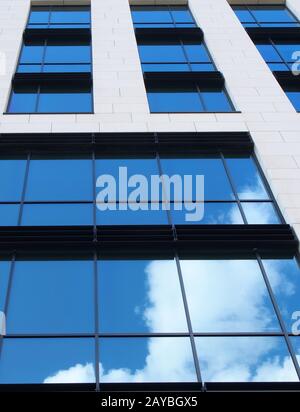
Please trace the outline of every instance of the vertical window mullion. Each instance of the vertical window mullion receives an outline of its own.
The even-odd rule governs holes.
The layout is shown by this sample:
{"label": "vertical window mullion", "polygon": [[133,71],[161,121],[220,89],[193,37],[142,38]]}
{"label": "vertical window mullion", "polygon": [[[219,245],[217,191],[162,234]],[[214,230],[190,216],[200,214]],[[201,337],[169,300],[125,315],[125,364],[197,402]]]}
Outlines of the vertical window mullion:
{"label": "vertical window mullion", "polygon": [[205,113],[206,111],[207,113],[207,110],[205,102],[202,96],[200,88],[198,84],[196,82],[195,84],[196,90],[198,94],[199,99],[203,107]]}
{"label": "vertical window mullion", "polygon": [[97,252],[94,252],[93,258],[94,272],[94,306],[95,328],[95,335],[94,339],[95,345],[95,364],[96,386],[96,391],[100,392],[100,364],[99,331],[99,303],[98,288],[99,284],[98,263],[98,257]]}
{"label": "vertical window mullion", "polygon": [[37,96],[36,100],[35,113],[38,113],[39,107],[40,94],[41,90],[41,86],[40,83],[37,87]]}
{"label": "vertical window mullion", "polygon": [[242,205],[235,187],[230,171],[227,165],[226,161],[222,152],[220,152],[221,159],[227,176],[233,193],[240,212],[243,220],[244,224],[248,224],[248,222],[246,216],[242,207]]}
{"label": "vertical window mullion", "polygon": [[24,180],[22,193],[21,196],[20,206],[18,219],[17,226],[20,226],[22,221],[23,212],[26,193],[28,182],[29,172],[31,157],[31,153],[28,153],[27,158]]}
{"label": "vertical window mullion", "polygon": [[186,61],[189,67],[189,70],[192,71],[192,66],[189,59],[187,52],[186,52],[184,43],[180,38],[180,44],[182,48],[184,55],[186,59]]}
{"label": "vertical window mullion", "polygon": [[[94,241],[97,241],[97,210],[96,195],[97,197],[96,188],[96,183],[97,179],[96,172],[96,159],[95,152],[93,149],[92,156],[92,178],[93,190],[92,188],[93,194],[93,232]],[[92,138],[94,144],[94,138],[95,140],[94,134],[93,134]]]}
{"label": "vertical window mullion", "polygon": [[179,257],[177,253],[175,253],[175,258],[177,269],[177,273],[180,285],[181,293],[183,301],[184,309],[187,323],[189,336],[190,340],[194,363],[195,369],[196,371],[197,381],[202,384],[202,388],[204,385],[202,379],[200,367],[199,357],[198,357],[194,334],[193,331],[191,319],[189,311],[188,303],[186,294],[185,289],[183,277]]}
{"label": "vertical window mullion", "polygon": [[282,332],[284,336],[286,344],[297,374],[299,381],[300,379],[300,367],[297,360],[297,356],[295,352],[283,319],[275,296],[273,292],[272,287],[262,261],[260,254],[256,250],[255,254],[258,263],[265,283],[272,303],[275,312]]}

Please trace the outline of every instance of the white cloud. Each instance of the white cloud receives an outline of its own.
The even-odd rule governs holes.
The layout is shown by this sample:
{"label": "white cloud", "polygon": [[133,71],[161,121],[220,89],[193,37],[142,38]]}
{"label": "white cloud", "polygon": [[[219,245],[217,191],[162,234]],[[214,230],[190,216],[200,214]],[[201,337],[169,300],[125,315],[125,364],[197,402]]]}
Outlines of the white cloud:
{"label": "white cloud", "polygon": [[[274,313],[267,296],[261,273],[255,261],[234,260],[212,261],[191,261],[181,262],[194,330],[199,332],[208,331],[262,331],[268,329],[275,318]],[[196,342],[204,379],[208,381],[255,381],[296,380],[296,375],[286,351],[281,353],[278,339],[267,338],[197,338]],[[149,338],[143,367],[139,369],[119,368],[108,369],[105,364],[100,364],[101,382],[195,381],[189,338]],[[147,276],[147,300],[149,304],[140,314],[152,332],[186,331],[186,324],[176,271],[176,267],[174,261],[153,261],[145,269]],[[93,378],[93,366],[89,363],[85,365],[79,364],[57,372],[45,379],[45,383],[64,382],[90,382]],[[279,270],[274,263],[268,269],[274,289],[282,287]],[[291,284],[287,290],[292,291]]]}

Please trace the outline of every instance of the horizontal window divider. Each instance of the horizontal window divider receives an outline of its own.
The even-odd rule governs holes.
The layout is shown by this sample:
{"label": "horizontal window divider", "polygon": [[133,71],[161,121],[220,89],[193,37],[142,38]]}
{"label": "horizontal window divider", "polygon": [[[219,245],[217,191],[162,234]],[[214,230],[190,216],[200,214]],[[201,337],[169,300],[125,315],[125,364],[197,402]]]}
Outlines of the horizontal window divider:
{"label": "horizontal window divider", "polygon": [[175,225],[177,236],[176,240],[171,225],[147,225],[97,226],[96,237],[92,226],[36,226],[0,227],[0,252],[5,253],[14,250],[24,253],[29,253],[35,250],[42,251],[63,251],[80,250],[88,253],[97,250],[105,252],[117,248],[127,251],[143,253],[145,250],[153,253],[177,249],[179,256],[200,251],[204,253],[219,252],[229,253],[233,251],[246,253],[256,251],[263,253],[297,253],[298,247],[298,241],[291,227],[287,224],[271,225]]}
{"label": "horizontal window divider", "polygon": [[25,86],[52,85],[56,86],[57,85],[63,86],[65,85],[84,86],[88,85],[89,87],[92,83],[92,74],[89,72],[52,72],[42,72],[40,73],[15,73],[12,82],[14,86]]}
{"label": "horizontal window divider", "polygon": [[269,38],[281,40],[300,40],[300,27],[246,27],[245,29],[252,40],[269,40]]}
{"label": "horizontal window divider", "polygon": [[69,40],[74,40],[72,41],[81,40],[91,40],[91,29],[87,28],[52,28],[54,29],[48,28],[36,28],[38,29],[25,28],[23,35],[23,40],[32,40],[46,39]]}
{"label": "horizontal window divider", "polygon": [[296,87],[299,91],[300,92],[300,76],[295,76],[292,71],[273,71],[273,73],[275,77],[282,87],[286,88],[291,87]]}
{"label": "horizontal window divider", "polygon": [[148,40],[162,40],[160,41],[175,39],[188,40],[192,40],[203,41],[204,36],[203,32],[200,28],[196,27],[184,28],[185,27],[163,28],[156,28],[150,27],[148,28],[135,28],[135,33],[137,41]]}
{"label": "horizontal window divider", "polygon": [[[114,392],[121,394],[124,398],[124,392],[130,393],[131,398],[140,392],[149,393],[159,393],[164,397],[168,392],[172,396],[172,392],[188,396],[191,396],[190,393],[197,393],[201,398],[205,393],[216,392],[275,392],[300,392],[300,382],[236,382],[232,383],[224,382],[205,382],[205,387],[199,382],[168,382],[146,383],[100,383],[98,390],[105,395],[109,393],[112,398]],[[47,384],[0,384],[0,392],[28,393],[33,392],[37,393],[60,392],[70,393],[74,392],[89,393],[94,393],[95,399],[100,395],[96,395],[96,383],[67,383],[55,384],[51,383]]]}
{"label": "horizontal window divider", "polygon": [[[2,335],[5,339],[34,339],[38,338],[43,339],[50,339],[63,338],[67,339],[78,338],[92,338],[97,337],[105,339],[110,338],[118,339],[119,338],[153,338],[176,337],[188,337],[190,336],[188,332],[124,332],[120,333],[116,332],[101,332],[97,333],[28,333],[14,333]],[[218,338],[227,337],[279,337],[285,335],[281,332],[272,331],[274,332],[265,331],[267,332],[193,332],[193,336],[198,337],[214,337]],[[288,336],[295,336],[291,332]]]}
{"label": "horizontal window divider", "polygon": [[175,87],[197,83],[198,86],[208,88],[214,88],[221,89],[224,87],[225,81],[224,77],[222,73],[218,71],[197,71],[175,72],[150,72],[144,71],[144,80],[147,87],[163,87],[171,85]]}
{"label": "horizontal window divider", "polygon": [[216,153],[220,151],[230,154],[249,154],[253,152],[254,144],[249,132],[192,132],[188,133],[174,132],[163,132],[161,133],[70,133],[63,134],[59,133],[31,134],[14,133],[10,134],[0,134],[0,147],[2,155],[7,154],[15,155],[30,152],[40,154],[61,154],[65,155],[90,153],[91,151],[95,151],[96,155],[106,157],[115,156],[119,157],[126,156],[138,158],[141,154],[151,158],[155,157],[157,152],[166,156],[189,157],[206,154]]}

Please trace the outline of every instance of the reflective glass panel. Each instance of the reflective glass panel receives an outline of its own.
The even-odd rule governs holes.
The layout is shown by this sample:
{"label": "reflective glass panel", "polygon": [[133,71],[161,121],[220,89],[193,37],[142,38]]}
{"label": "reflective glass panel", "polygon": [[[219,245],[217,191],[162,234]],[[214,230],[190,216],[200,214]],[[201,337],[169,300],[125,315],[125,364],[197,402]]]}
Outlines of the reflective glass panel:
{"label": "reflective glass panel", "polygon": [[99,301],[100,333],[150,333],[187,332],[187,327],[175,260],[102,260],[98,263],[99,279]]}
{"label": "reflective glass panel", "polygon": [[246,217],[248,224],[277,224],[282,223],[272,203],[268,202],[242,202],[242,207]]}
{"label": "reflective glass panel", "polygon": [[180,261],[191,319],[194,333],[217,332],[249,332],[280,331],[280,327],[258,264],[256,260],[182,260]]}
{"label": "reflective glass panel", "polygon": [[7,318],[7,332],[19,334],[64,333],[92,333],[94,329],[94,320],[93,261],[48,261],[17,261],[15,264]]}
{"label": "reflective glass panel", "polygon": [[[174,175],[180,175],[183,183],[184,183],[184,176],[191,175],[193,176],[193,189],[192,194],[193,199],[186,199],[189,200],[196,200],[196,175],[204,176],[204,200],[231,200],[234,198],[224,167],[221,158],[192,158],[170,159],[162,158],[161,161],[163,174],[167,175],[170,177]],[[171,195],[170,199],[172,200],[176,199],[174,195],[174,190],[171,190]],[[165,181],[165,189],[166,187],[167,181]]]}
{"label": "reflective glass panel", "polygon": [[276,22],[287,23],[296,22],[296,19],[294,17],[285,6],[251,6],[249,8],[255,19],[259,22],[270,22],[268,23]]}
{"label": "reflective glass panel", "polygon": [[83,200],[92,200],[93,195],[92,170],[92,161],[87,159],[41,159],[37,160],[31,160],[29,170],[28,181],[26,195],[26,200],[35,201],[57,201],[70,200],[74,201]]}
{"label": "reflective glass panel", "polygon": [[20,201],[22,193],[24,181],[26,165],[26,160],[20,159],[21,160],[4,159],[0,159],[0,201]]}
{"label": "reflective glass panel", "polygon": [[201,90],[201,96],[203,100],[204,104],[205,111],[212,112],[229,112],[233,111],[233,109],[228,97],[224,90],[209,90],[211,89],[203,90],[205,89]]}
{"label": "reflective glass panel", "polygon": [[163,337],[161,338],[136,338],[100,339],[100,382],[192,382],[196,381],[195,371],[189,338],[176,337],[176,338]]}
{"label": "reflective glass panel", "polygon": [[74,113],[78,112],[87,113],[92,111],[92,103],[91,90],[89,86],[58,87],[43,86],[40,93],[38,107],[37,111],[41,113]]}
{"label": "reflective glass panel", "polygon": [[94,362],[94,343],[93,339],[83,338],[73,338],[63,339],[53,338],[49,339],[45,338],[18,338],[16,339],[4,339],[0,361],[0,383],[14,384],[57,383],[80,383],[95,382]]}
{"label": "reflective glass panel", "polygon": [[37,87],[32,86],[15,86],[12,91],[8,108],[8,113],[32,113],[36,112],[37,98]]}
{"label": "reflective glass panel", "polygon": [[[300,303],[300,270],[296,258],[292,259],[263,259],[263,264],[274,293],[282,316],[289,332],[293,332],[293,326],[296,327],[295,323],[297,319],[296,313],[293,319],[293,314],[300,310],[299,301]],[[299,319],[300,317],[300,311],[299,313]]]}
{"label": "reflective glass panel", "polygon": [[188,204],[183,205],[182,210],[176,210],[172,207],[171,211],[172,221],[173,223],[178,225],[183,224],[243,224],[243,220],[238,207],[236,203],[225,203],[219,202],[217,203],[204,203],[204,211],[202,204]]}
{"label": "reflective glass panel", "polygon": [[[96,176],[97,194],[104,189],[112,187],[112,182],[110,182],[110,177],[105,178],[105,175],[112,176],[116,183],[112,195],[113,196],[107,195],[104,200],[127,200],[128,197],[136,188],[145,189],[145,193],[148,195],[148,199],[151,200],[150,193],[151,186],[150,184],[152,175],[159,175],[158,164],[156,159],[138,158],[140,159],[96,159]],[[130,187],[126,190],[127,185]],[[143,200],[141,195],[140,199]]]}
{"label": "reflective glass panel", "polygon": [[[109,209],[104,205],[97,203],[97,225],[167,225],[168,221],[167,212],[163,210],[160,204],[154,205],[158,210],[151,210],[151,205],[145,204],[142,207],[149,210],[144,210],[140,208],[139,204],[135,205],[131,204],[127,206],[127,210],[120,210],[119,204],[116,204],[116,210]],[[99,210],[100,207],[103,210]]]}
{"label": "reflective glass panel", "polygon": [[18,222],[19,212],[20,205],[18,204],[0,204],[0,226],[16,226]]}
{"label": "reflective glass panel", "polygon": [[236,189],[238,195],[240,199],[254,200],[257,199],[269,199],[269,197],[263,183],[258,170],[252,158],[251,157],[247,158],[227,158],[226,161]]}
{"label": "reflective glass panel", "polygon": [[209,382],[275,382],[298,381],[297,375],[283,337],[276,337],[198,337],[196,342],[203,380]]}
{"label": "reflective glass panel", "polygon": [[182,46],[179,44],[169,43],[171,44],[139,44],[138,49],[139,47],[139,52],[142,63],[163,62],[186,62],[186,59]]}
{"label": "reflective glass panel", "polygon": [[204,110],[199,95],[194,87],[178,89],[180,88],[172,89],[149,89],[147,93],[149,103],[151,112],[203,112]]}
{"label": "reflective glass panel", "polygon": [[[4,311],[7,291],[9,278],[9,274],[11,263],[12,262],[8,261],[1,260],[0,263],[0,311]],[[1,319],[1,315],[0,313],[0,317]],[[0,325],[0,329],[1,331],[1,327]]]}
{"label": "reflective glass panel", "polygon": [[93,225],[93,204],[25,204],[24,207],[22,217],[22,226],[80,226]]}

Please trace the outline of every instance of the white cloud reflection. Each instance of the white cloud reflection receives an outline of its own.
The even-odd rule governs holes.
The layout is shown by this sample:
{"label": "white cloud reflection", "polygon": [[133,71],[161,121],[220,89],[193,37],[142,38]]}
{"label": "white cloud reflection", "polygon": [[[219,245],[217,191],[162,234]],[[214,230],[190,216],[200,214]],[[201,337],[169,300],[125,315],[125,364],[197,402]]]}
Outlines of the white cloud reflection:
{"label": "white cloud reflection", "polygon": [[[274,321],[274,315],[267,299],[266,290],[254,261],[182,261],[182,267],[194,331],[261,331],[268,330]],[[209,381],[296,381],[297,376],[283,342],[278,338],[213,338],[197,338],[196,343],[204,380]],[[105,363],[100,365],[100,378],[102,382],[195,381],[195,375],[191,355],[191,349],[188,339],[170,338],[150,338],[147,342],[147,350],[143,368],[137,369],[123,368],[106,368]],[[171,288],[176,283],[168,281],[174,274],[174,261],[153,261],[145,268],[148,278],[147,298],[150,304],[141,314],[149,328],[149,331],[186,329],[186,322],[182,314],[181,301],[177,288]],[[45,379],[44,383],[73,382],[90,382],[94,380],[93,364],[78,365],[57,372]],[[270,274],[274,288],[281,288],[279,270],[275,267]],[[287,290],[292,290],[290,285]],[[134,350],[134,345],[130,349]]]}

